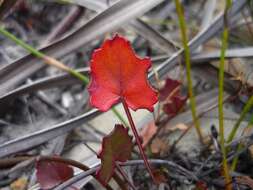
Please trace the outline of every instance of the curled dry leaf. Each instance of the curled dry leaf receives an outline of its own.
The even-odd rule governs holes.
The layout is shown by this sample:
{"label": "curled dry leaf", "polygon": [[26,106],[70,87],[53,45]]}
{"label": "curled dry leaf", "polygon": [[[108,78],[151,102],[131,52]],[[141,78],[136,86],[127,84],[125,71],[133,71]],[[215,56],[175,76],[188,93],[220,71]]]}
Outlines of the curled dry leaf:
{"label": "curled dry leaf", "polygon": [[102,45],[100,49],[95,50],[92,56],[91,65],[91,82],[88,88],[90,95],[90,101],[91,105],[97,108],[102,111],[106,111],[111,108],[111,106],[123,100],[130,108],[134,110],[141,109],[148,109],[149,111],[153,111],[153,106],[157,101],[157,94],[152,88],[149,84],[147,78],[147,71],[151,66],[151,62],[150,58],[146,58],[142,59],[137,57],[130,44],[127,40],[117,35],[111,40],[106,40]]}
{"label": "curled dry leaf", "polygon": [[141,131],[140,134],[142,138],[142,146],[145,147],[156,133],[157,133],[157,126],[156,126],[154,121],[149,122]]}
{"label": "curled dry leaf", "polygon": [[113,174],[115,169],[116,161],[124,162],[130,159],[133,148],[132,138],[128,133],[128,129],[123,126],[118,124],[117,126],[116,124],[114,129],[110,134],[103,138],[102,146],[102,150],[98,156],[101,160],[101,166],[97,172],[96,177],[99,182],[105,186],[107,185]]}
{"label": "curled dry leaf", "polygon": [[51,189],[63,182],[73,177],[74,172],[72,167],[69,166],[63,163],[56,162],[52,161],[48,161],[38,160],[36,163],[36,172],[37,180],[40,185],[41,189]]}

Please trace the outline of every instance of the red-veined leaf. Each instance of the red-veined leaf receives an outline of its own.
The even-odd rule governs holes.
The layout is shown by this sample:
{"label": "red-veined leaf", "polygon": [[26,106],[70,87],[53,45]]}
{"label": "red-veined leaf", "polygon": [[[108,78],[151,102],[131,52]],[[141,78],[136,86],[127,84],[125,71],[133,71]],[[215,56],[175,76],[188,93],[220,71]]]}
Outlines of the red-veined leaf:
{"label": "red-veined leaf", "polygon": [[118,124],[117,126],[116,124],[114,129],[110,134],[103,138],[102,146],[102,150],[98,156],[101,160],[101,166],[99,170],[97,171],[96,176],[100,183],[106,186],[109,181],[111,178],[114,172],[116,161],[124,162],[128,160],[131,156],[131,153],[133,149],[132,137],[128,135],[128,129],[123,126]]}
{"label": "red-veined leaf", "polygon": [[91,82],[88,89],[90,94],[90,101],[92,105],[102,111],[107,111],[111,106],[120,101],[124,100],[129,107],[134,110],[140,109],[142,108],[150,110],[148,111],[153,111],[153,106],[157,101],[157,94],[151,87],[148,82],[147,77],[147,70],[151,67],[151,63],[150,58],[146,58],[142,59],[136,56],[130,44],[127,40],[117,35],[111,40],[106,40],[102,45],[100,49],[95,50],[92,56],[91,65]]}
{"label": "red-veined leaf", "polygon": [[41,188],[44,189],[49,189],[53,188],[63,182],[71,178],[71,176],[72,178],[74,173],[73,168],[63,163],[56,162],[52,161],[47,161],[39,160],[38,162],[37,160],[36,167],[37,171],[36,172],[37,180],[39,183]]}

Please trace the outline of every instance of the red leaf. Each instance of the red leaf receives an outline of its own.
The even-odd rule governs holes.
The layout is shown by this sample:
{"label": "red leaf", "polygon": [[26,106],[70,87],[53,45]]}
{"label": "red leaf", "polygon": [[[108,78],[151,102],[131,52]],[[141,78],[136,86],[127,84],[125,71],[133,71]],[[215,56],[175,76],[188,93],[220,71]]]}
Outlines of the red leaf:
{"label": "red leaf", "polygon": [[171,118],[178,114],[178,113],[182,108],[186,102],[187,101],[187,97],[178,96],[174,96],[173,98],[172,96],[170,102],[165,104],[163,107],[164,112]]}
{"label": "red leaf", "polygon": [[74,172],[72,167],[70,167],[67,165],[62,163],[50,161],[46,161],[41,160],[37,161],[36,166],[37,171],[36,173],[37,179],[42,189],[49,189],[53,188],[63,182],[73,177]]}
{"label": "red leaf", "polygon": [[157,101],[157,93],[152,89],[147,80],[147,72],[151,65],[151,62],[149,58],[142,59],[136,56],[128,41],[122,37],[117,35],[111,40],[106,40],[102,45],[100,49],[96,49],[92,56],[91,65],[91,82],[88,89],[90,94],[90,101],[92,105],[102,111],[107,111],[113,105],[117,103],[123,99],[131,109],[135,110],[143,108],[153,112],[153,106]]}
{"label": "red leaf", "polygon": [[101,166],[99,170],[97,172],[96,176],[100,183],[106,186],[111,178],[114,172],[116,161],[124,162],[128,160],[131,156],[131,153],[133,149],[132,137],[128,135],[128,129],[123,126],[118,124],[117,126],[116,124],[114,129],[110,134],[103,138],[102,146],[102,150],[98,156],[98,158],[101,158]]}
{"label": "red leaf", "polygon": [[196,187],[195,190],[208,190],[208,188],[205,182],[201,181],[199,181],[196,183]]}
{"label": "red leaf", "polygon": [[163,109],[166,114],[171,118],[175,116],[182,108],[186,102],[187,98],[188,97],[183,97],[180,92],[180,88],[181,84],[179,81],[171,79],[172,78],[168,78],[167,77],[166,82],[163,88],[159,90],[159,98],[162,102],[163,100]]}
{"label": "red leaf", "polygon": [[171,79],[172,78],[168,78],[167,77],[166,82],[162,89],[159,90],[159,98],[161,101],[165,101],[168,96],[175,90],[177,91],[174,94],[177,95],[179,94],[179,90],[180,89],[176,90],[176,88],[180,87],[181,83],[179,81]]}

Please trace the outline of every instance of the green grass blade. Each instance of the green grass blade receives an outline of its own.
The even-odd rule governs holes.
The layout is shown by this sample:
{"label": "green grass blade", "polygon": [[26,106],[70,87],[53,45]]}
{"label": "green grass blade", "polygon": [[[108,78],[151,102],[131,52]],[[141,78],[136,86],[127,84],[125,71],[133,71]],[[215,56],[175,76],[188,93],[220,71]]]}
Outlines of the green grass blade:
{"label": "green grass blade", "polygon": [[31,46],[27,44],[20,39],[19,39],[15,36],[6,30],[2,27],[0,27],[0,33],[14,42],[18,45],[22,47],[35,56],[39,58],[43,58],[44,56],[44,54],[40,52]]}
{"label": "green grass blade", "polygon": [[199,138],[202,143],[203,143],[203,137],[199,122],[196,111],[196,103],[192,85],[191,72],[190,53],[190,49],[188,45],[187,32],[187,28],[185,22],[183,10],[183,8],[179,0],[175,0],[176,9],[179,20],[179,23],[181,32],[181,36],[184,49],[185,62],[186,66],[186,74],[188,86],[188,90],[190,101],[190,105],[193,119],[195,128],[197,132]]}
{"label": "green grass blade", "polygon": [[[231,166],[231,170],[234,171],[236,168],[238,162],[239,156],[235,156],[233,159]],[[253,122],[253,114],[252,114],[249,122],[247,128],[249,128],[247,129],[252,128]],[[235,154],[241,151],[243,147],[243,144],[240,143],[238,146],[236,151]]]}
{"label": "green grass blade", "polygon": [[219,122],[219,126],[220,142],[222,154],[222,162],[225,179],[227,186],[226,184],[226,189],[228,190],[232,190],[231,182],[231,178],[229,173],[229,169],[227,159],[227,150],[225,146],[224,126],[224,122],[223,103],[224,81],[224,73],[225,57],[226,51],[228,44],[228,39],[229,33],[227,17],[227,12],[231,5],[231,0],[226,0],[226,5],[224,17],[224,28],[222,36],[222,44],[220,58],[219,77],[219,91],[218,102]]}
{"label": "green grass blade", "polygon": [[239,118],[233,127],[232,131],[230,133],[227,141],[228,143],[231,142],[234,138],[239,127],[241,123],[244,119],[247,113],[249,112],[253,105],[253,94],[249,99],[245,105]]}

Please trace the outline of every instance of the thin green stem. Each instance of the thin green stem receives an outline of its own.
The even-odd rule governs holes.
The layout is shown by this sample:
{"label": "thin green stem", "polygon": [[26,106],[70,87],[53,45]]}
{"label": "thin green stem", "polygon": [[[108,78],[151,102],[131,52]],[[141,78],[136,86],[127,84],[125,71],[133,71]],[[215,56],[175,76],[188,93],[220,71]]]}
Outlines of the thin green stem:
{"label": "thin green stem", "polygon": [[31,46],[27,44],[21,40],[19,39],[15,36],[6,30],[4,28],[0,27],[0,33],[10,39],[17,44],[22,47],[35,56],[39,58],[43,58],[45,55],[41,52],[35,49]]}
{"label": "thin green stem", "polygon": [[128,119],[130,126],[135,137],[135,139],[139,149],[141,155],[147,169],[150,175],[153,180],[154,183],[156,183],[156,182],[155,178],[151,169],[151,167],[147,159],[147,157],[143,149],[140,137],[139,136],[132,117],[129,109],[128,106],[124,100],[122,100],[122,103]]}
{"label": "thin green stem", "polygon": [[[230,166],[231,171],[234,171],[236,168],[239,158],[239,156],[235,156],[232,161],[231,168]],[[243,147],[243,145],[241,142],[237,147],[235,154],[241,151]]]}
{"label": "thin green stem", "polygon": [[224,82],[224,74],[225,56],[227,47],[229,31],[228,29],[227,12],[231,5],[231,1],[229,0],[226,1],[226,6],[224,16],[224,28],[222,36],[222,44],[220,58],[219,77],[219,91],[218,102],[219,122],[220,144],[221,145],[222,157],[222,162],[225,179],[227,186],[226,185],[226,190],[232,190],[231,182],[231,178],[229,173],[229,169],[227,161],[227,151],[225,146],[224,127],[224,123],[223,106],[223,102]]}
{"label": "thin green stem", "polygon": [[[231,169],[233,172],[236,168],[238,162],[239,156],[235,156],[233,159],[231,167]],[[249,129],[252,128],[253,122],[253,114],[252,114],[249,122],[247,127],[245,128]],[[236,150],[235,154],[239,152],[240,152],[243,147],[243,144],[241,143],[240,142]]]}
{"label": "thin green stem", "polygon": [[123,124],[126,126],[128,126],[128,124],[124,118],[117,110],[115,107],[112,107],[111,109],[113,113],[117,116],[122,123]]}
{"label": "thin green stem", "polygon": [[[225,146],[224,128],[224,124],[223,105],[223,96],[224,86],[223,88],[224,80],[224,70],[225,58],[225,54],[227,46],[228,33],[228,29],[226,28],[224,28],[222,40],[222,44],[220,60],[219,77],[219,90],[218,103],[219,121],[219,126],[220,142],[223,160],[222,162],[223,164],[223,168],[226,181],[226,184],[229,184],[231,180],[230,179],[228,165],[227,160],[227,156],[226,158],[227,152]],[[232,189],[227,186],[228,188],[226,189]]]}
{"label": "thin green stem", "polygon": [[241,123],[244,119],[246,115],[250,110],[253,105],[253,94],[249,99],[245,105],[239,118],[233,127],[232,131],[230,132],[227,142],[230,143],[234,138],[239,127]]}
{"label": "thin green stem", "polygon": [[68,72],[70,73],[74,76],[80,80],[84,82],[85,85],[89,84],[89,78],[82,74],[72,69]]}
{"label": "thin green stem", "polygon": [[[19,39],[15,36],[6,30],[4,28],[0,27],[0,33],[14,42],[18,45],[22,47],[36,57],[40,58],[44,60],[48,63],[49,57],[43,53],[37,50],[28,44],[27,44],[23,41]],[[64,70],[73,76],[84,82],[85,86],[86,85],[89,83],[89,79],[87,76],[83,75],[75,70],[65,66],[62,68],[69,68]],[[113,112],[123,124],[127,126],[127,122],[126,121],[123,117],[117,110],[114,106],[112,109]],[[63,67],[58,67],[56,68],[60,69]],[[53,60],[54,62],[54,59],[50,59]],[[50,64],[53,65],[55,64]],[[60,63],[59,61],[58,63]]]}
{"label": "thin green stem", "polygon": [[184,53],[186,66],[186,74],[188,86],[188,90],[190,101],[191,110],[195,128],[197,132],[199,138],[202,144],[203,142],[203,138],[202,131],[200,127],[199,121],[197,116],[196,107],[196,103],[194,94],[193,89],[192,81],[191,76],[191,70],[190,53],[190,49],[188,45],[187,30],[187,29],[184,17],[183,8],[179,0],[175,0],[176,9],[179,20],[179,23],[181,31],[181,36],[184,49]]}

